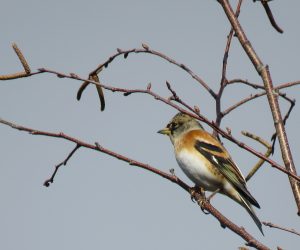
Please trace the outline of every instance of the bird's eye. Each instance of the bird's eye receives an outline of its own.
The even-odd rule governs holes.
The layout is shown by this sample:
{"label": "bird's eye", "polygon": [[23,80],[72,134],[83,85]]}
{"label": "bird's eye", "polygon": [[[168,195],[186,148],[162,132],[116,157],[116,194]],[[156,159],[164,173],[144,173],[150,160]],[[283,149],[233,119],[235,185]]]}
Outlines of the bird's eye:
{"label": "bird's eye", "polygon": [[178,128],[179,124],[175,123],[176,122],[173,122],[169,123],[167,127],[171,130],[176,130],[174,129]]}

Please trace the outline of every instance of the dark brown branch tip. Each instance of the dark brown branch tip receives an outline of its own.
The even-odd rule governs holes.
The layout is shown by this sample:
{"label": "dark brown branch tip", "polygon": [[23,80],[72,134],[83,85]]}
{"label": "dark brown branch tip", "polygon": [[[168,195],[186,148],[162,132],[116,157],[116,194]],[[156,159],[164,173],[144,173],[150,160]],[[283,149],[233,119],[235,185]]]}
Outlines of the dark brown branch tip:
{"label": "dark brown branch tip", "polygon": [[44,73],[42,72],[46,72],[46,69],[44,68],[39,68],[37,69],[38,71]]}
{"label": "dark brown branch tip", "polygon": [[167,80],[166,82],[167,88],[170,89],[171,87],[169,82]]}
{"label": "dark brown branch tip", "polygon": [[128,92],[123,93],[124,96],[128,96],[132,94],[133,92],[128,91]]}
{"label": "dark brown branch tip", "polygon": [[50,186],[51,185],[49,184],[54,182],[50,180],[46,180],[43,184],[43,186],[48,187]]}
{"label": "dark brown branch tip", "polygon": [[185,70],[187,70],[187,68],[184,64],[180,64],[180,67]]}
{"label": "dark brown branch tip", "polygon": [[220,223],[220,226],[224,229],[226,229],[226,225],[222,223]]}
{"label": "dark brown branch tip", "polygon": [[60,78],[65,78],[65,76],[60,74],[57,74],[57,77]]}

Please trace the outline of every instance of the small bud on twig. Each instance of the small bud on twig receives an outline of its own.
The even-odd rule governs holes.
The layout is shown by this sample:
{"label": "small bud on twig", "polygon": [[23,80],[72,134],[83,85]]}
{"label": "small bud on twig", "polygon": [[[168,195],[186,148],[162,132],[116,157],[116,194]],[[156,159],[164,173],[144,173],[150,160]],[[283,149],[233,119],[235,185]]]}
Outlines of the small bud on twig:
{"label": "small bud on twig", "polygon": [[147,44],[143,43],[142,42],[142,46],[145,50],[149,50],[149,46]]}
{"label": "small bud on twig", "polygon": [[147,90],[150,90],[151,88],[151,83],[148,83],[147,88]]}
{"label": "small bud on twig", "polygon": [[228,127],[226,127],[226,130],[229,135],[231,135],[231,129]]}
{"label": "small bud on twig", "polygon": [[195,105],[194,107],[194,111],[198,114],[200,114],[200,110],[198,106]]}
{"label": "small bud on twig", "polygon": [[70,73],[70,77],[75,78],[79,78],[77,77],[79,76],[74,73]]}

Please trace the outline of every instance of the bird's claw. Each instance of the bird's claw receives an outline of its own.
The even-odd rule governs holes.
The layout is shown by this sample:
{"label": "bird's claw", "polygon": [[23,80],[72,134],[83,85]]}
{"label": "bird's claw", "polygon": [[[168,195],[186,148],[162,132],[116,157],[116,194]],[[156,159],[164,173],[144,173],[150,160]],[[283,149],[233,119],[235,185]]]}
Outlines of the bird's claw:
{"label": "bird's claw", "polygon": [[[206,212],[204,206],[204,202],[206,201],[205,192],[203,188],[195,186],[196,187],[191,188],[190,191],[189,190],[191,196],[191,200],[195,203],[197,202],[201,209],[204,214],[209,214],[209,212]],[[200,194],[200,197],[197,197],[197,194]]]}

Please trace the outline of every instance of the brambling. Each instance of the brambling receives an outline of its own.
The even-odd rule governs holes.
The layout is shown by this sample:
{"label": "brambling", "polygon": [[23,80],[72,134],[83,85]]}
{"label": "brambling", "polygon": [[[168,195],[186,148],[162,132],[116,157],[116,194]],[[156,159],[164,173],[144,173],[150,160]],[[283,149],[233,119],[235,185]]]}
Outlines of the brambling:
{"label": "brambling", "polygon": [[212,135],[205,131],[199,122],[195,119],[183,113],[177,113],[165,128],[157,132],[169,136],[170,139],[174,147],[176,160],[183,171],[195,184],[195,186],[203,189],[207,191],[218,192],[223,194],[229,197],[245,208],[255,222],[263,235],[262,226],[251,205],[253,205],[260,208],[259,204],[247,189],[246,182],[240,170],[222,144]]}

